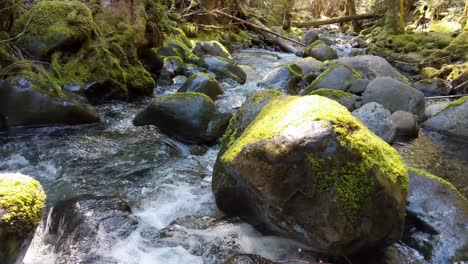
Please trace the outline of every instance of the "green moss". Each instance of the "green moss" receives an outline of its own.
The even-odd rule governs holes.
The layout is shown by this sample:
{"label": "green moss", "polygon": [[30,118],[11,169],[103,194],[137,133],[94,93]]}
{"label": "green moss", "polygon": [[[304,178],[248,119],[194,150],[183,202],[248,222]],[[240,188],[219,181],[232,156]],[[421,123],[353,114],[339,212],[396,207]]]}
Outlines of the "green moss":
{"label": "green moss", "polygon": [[20,174],[0,174],[0,209],[5,211],[1,219],[1,222],[6,225],[7,231],[8,232],[16,234],[22,234],[30,232],[36,227],[43,217],[43,211],[45,204],[46,196],[39,182],[27,176]]}
{"label": "green moss", "polygon": [[404,48],[404,51],[408,53],[409,52],[414,52],[418,51],[418,46],[417,44],[413,42],[410,42],[406,44]]}
{"label": "green moss", "polygon": [[180,92],[172,94],[162,96],[157,99],[164,101],[175,100],[187,100],[195,98],[199,98],[201,97],[204,99],[214,103],[212,99],[206,95],[202,93],[194,92]]}
{"label": "green moss", "polygon": [[270,99],[283,95],[281,92],[275,90],[267,89],[268,90],[263,90],[252,95],[250,97],[253,101],[257,103],[261,103],[265,101],[266,99]]}
{"label": "green moss", "polygon": [[[329,67],[322,73],[305,89],[306,93],[310,94],[312,89],[319,88],[318,86],[317,88],[318,83],[321,81],[332,71],[339,68],[344,68],[352,72],[353,77],[357,79],[361,79],[362,77],[360,74],[353,69],[349,67],[344,65],[335,64]],[[307,76],[312,76],[313,73],[311,73]],[[332,87],[325,87],[328,88],[334,88]],[[324,63],[324,66],[328,65]],[[308,78],[306,76],[304,79]]]}
{"label": "green moss", "polygon": [[310,95],[317,95],[326,97],[341,98],[345,97],[346,98],[352,99],[352,94],[345,92],[341,90],[331,89],[324,88],[320,88],[316,90],[315,90],[310,93]]}
{"label": "green moss", "polygon": [[[340,145],[356,154],[355,159],[340,167],[328,167],[334,170],[326,175],[322,174],[323,178],[319,179],[319,189],[323,190],[335,187],[337,191],[335,201],[346,217],[355,218],[359,212],[358,208],[362,208],[368,200],[372,184],[366,184],[375,179],[368,179],[368,172],[374,172],[381,176],[387,177],[393,182],[398,182],[406,190],[408,183],[408,178],[406,170],[396,150],[369,131],[359,120],[352,116],[346,108],[327,98],[312,95],[300,97],[292,96],[284,96],[272,99],[238,139],[230,136],[231,141],[225,140],[226,151],[220,157],[222,162],[229,163],[247,146],[255,142],[271,139],[277,136],[286,129],[300,125],[306,120],[321,121],[326,125],[330,122],[337,136]],[[309,159],[311,167],[320,174],[318,167],[322,161],[310,155]],[[325,178],[329,177],[337,176],[332,179]]]}
{"label": "green moss", "polygon": [[449,107],[459,106],[466,102],[467,100],[468,102],[468,96],[463,96],[465,97],[462,97],[449,103]]}
{"label": "green moss", "polygon": [[418,169],[413,167],[407,166],[407,170],[410,172],[412,172],[429,178],[437,181],[445,185],[455,193],[463,199],[466,200],[466,198],[460,193],[456,187],[451,184],[451,183],[444,179],[429,173],[421,169]]}

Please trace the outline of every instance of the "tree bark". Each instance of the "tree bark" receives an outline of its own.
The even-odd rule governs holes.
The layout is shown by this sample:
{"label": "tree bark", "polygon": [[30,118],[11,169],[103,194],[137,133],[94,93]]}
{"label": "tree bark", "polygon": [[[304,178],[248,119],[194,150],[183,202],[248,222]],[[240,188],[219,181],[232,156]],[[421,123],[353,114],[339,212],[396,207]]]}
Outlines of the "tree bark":
{"label": "tree bark", "polygon": [[404,21],[403,16],[404,12],[403,5],[403,0],[390,0],[388,10],[386,14],[384,30],[389,33],[392,34],[400,34],[404,33]]}
{"label": "tree bark", "polygon": [[461,27],[465,26],[465,31],[467,28],[468,24],[466,24],[468,21],[468,0],[465,0],[465,5],[464,10],[462,16],[460,20],[460,24],[463,26]]}
{"label": "tree bark", "polygon": [[293,19],[292,13],[295,2],[295,0],[287,0],[286,5],[286,10],[284,14],[283,23],[282,28],[286,31],[290,31],[292,24],[292,17]]}
{"label": "tree bark", "polygon": [[[346,3],[346,9],[349,16],[355,16],[356,14],[355,1],[353,0],[347,0]],[[361,27],[359,21],[357,20],[352,20],[352,25],[354,32],[358,33],[361,31]]]}
{"label": "tree bark", "polygon": [[350,16],[339,17],[328,19],[319,20],[300,23],[293,23],[294,26],[301,27],[314,27],[322,25],[332,24],[339,23],[347,22],[357,20],[369,19],[376,18],[380,17],[380,15],[374,14],[364,14],[360,15]]}

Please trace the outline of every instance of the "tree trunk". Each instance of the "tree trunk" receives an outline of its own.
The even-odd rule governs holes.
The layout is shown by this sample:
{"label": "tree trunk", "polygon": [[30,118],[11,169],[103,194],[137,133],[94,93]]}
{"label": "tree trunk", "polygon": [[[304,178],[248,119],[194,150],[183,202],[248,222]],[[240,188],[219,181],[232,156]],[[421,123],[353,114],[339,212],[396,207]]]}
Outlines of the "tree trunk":
{"label": "tree trunk", "polygon": [[465,26],[465,31],[467,28],[468,24],[466,24],[468,21],[468,0],[465,0],[465,5],[464,10],[462,16],[460,20],[460,24],[463,26],[461,27]]}
{"label": "tree trunk", "polygon": [[[346,9],[349,16],[354,16],[356,15],[356,11],[355,4],[354,0],[346,0]],[[361,27],[359,21],[357,20],[352,20],[352,25],[354,32],[358,33],[361,31]]]}
{"label": "tree trunk", "polygon": [[369,19],[374,18],[378,18],[379,16],[380,15],[372,14],[364,14],[362,15],[348,16],[332,18],[328,19],[319,20],[300,23],[293,23],[294,26],[301,27],[315,27],[317,26],[330,24],[341,23],[357,20]]}
{"label": "tree trunk", "polygon": [[384,30],[389,33],[392,34],[400,34],[404,33],[404,23],[403,14],[404,10],[403,7],[403,0],[389,0],[389,4],[387,13],[386,14]]}
{"label": "tree trunk", "polygon": [[[209,11],[216,9],[218,6],[218,0],[202,0],[201,2],[204,8]],[[202,23],[205,24],[213,24],[214,22],[214,15],[210,14],[204,14],[206,15],[202,15],[201,20]]]}
{"label": "tree trunk", "polygon": [[295,2],[295,0],[287,0],[286,6],[286,10],[284,14],[283,23],[282,28],[286,31],[290,31],[292,23],[292,17],[293,19],[292,13]]}

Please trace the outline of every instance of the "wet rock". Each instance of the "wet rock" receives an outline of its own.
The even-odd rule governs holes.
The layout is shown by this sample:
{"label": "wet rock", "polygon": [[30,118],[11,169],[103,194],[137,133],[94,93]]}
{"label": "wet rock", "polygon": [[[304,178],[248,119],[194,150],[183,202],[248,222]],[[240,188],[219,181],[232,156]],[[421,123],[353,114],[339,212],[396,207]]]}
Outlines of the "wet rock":
{"label": "wet rock", "polygon": [[407,137],[411,137],[415,138],[418,137],[419,131],[419,125],[417,119],[417,117],[412,113],[407,112],[399,110],[399,111],[394,112],[391,117],[391,119],[396,128],[396,132],[398,136]]}
{"label": "wet rock", "polygon": [[[125,200],[115,197],[99,196],[89,194],[86,194],[63,200],[54,205],[49,214],[46,230],[46,234],[45,241],[55,246],[53,250],[59,254],[59,259],[61,263],[74,263],[79,260],[82,263],[92,263],[92,259],[103,253],[98,251],[96,245],[101,240],[105,239],[109,240],[124,239],[130,235],[138,226],[138,221],[132,216],[132,212],[130,206]],[[106,234],[107,238],[100,237],[100,234]]]}
{"label": "wet rock", "polygon": [[381,250],[362,256],[354,256],[349,259],[352,263],[380,264],[429,264],[419,252],[403,243],[399,242]]}
{"label": "wet rock", "polygon": [[215,101],[219,95],[225,94],[224,92],[217,82],[215,78],[205,73],[198,73],[191,76],[182,86],[177,92],[197,92],[205,94]]}
{"label": "wet rock", "polygon": [[176,56],[172,56],[170,57],[165,57],[163,66],[164,70],[168,72],[171,77],[174,77],[178,75],[183,73],[184,65],[184,63],[180,57]]}
{"label": "wet rock", "polygon": [[339,256],[388,246],[399,239],[403,230],[405,208],[407,173],[397,152],[371,132],[344,107],[329,99],[319,96],[279,96],[271,99],[245,130],[234,120],[244,120],[242,108],[237,112],[226,133],[213,172],[212,188],[218,208],[230,216],[239,216],[260,229],[298,240],[322,253]]}
{"label": "wet rock", "polygon": [[360,95],[364,92],[368,85],[371,81],[367,79],[356,79],[351,81],[351,84],[347,91],[354,94]]}
{"label": "wet rock", "polygon": [[450,103],[447,108],[446,108],[435,115],[422,124],[422,127],[428,130],[437,132],[447,136],[467,140],[468,138],[468,95]]}
{"label": "wet rock", "polygon": [[445,95],[448,93],[447,88],[445,84],[442,79],[434,78],[436,79],[427,79],[419,81],[414,84],[416,89],[424,93],[425,96],[434,96]]}
{"label": "wet rock", "polygon": [[229,52],[226,47],[217,41],[198,41],[192,51],[194,54],[200,57],[207,55],[223,57],[223,58],[232,59],[232,58]]}
{"label": "wet rock", "polygon": [[160,56],[165,57],[179,56],[181,59],[185,61],[189,57],[191,53],[189,49],[186,45],[179,41],[173,40],[168,40],[164,42],[162,46],[157,49],[157,52]]}
{"label": "wet rock", "polygon": [[23,78],[16,78],[16,79],[0,82],[0,115],[4,116],[7,122],[8,127],[20,126],[37,125],[67,124],[69,125],[91,123],[99,122],[99,117],[96,109],[89,104],[85,99],[73,93],[66,91],[62,91],[63,95],[52,95],[55,93],[52,87],[40,87],[43,90],[39,90],[39,85]]}
{"label": "wet rock", "polygon": [[231,60],[222,57],[210,56],[203,56],[200,61],[200,65],[216,75],[216,79],[220,80],[221,79],[232,79],[241,84],[243,84],[246,82],[247,76],[245,72],[237,65]]}
{"label": "wet rock", "polygon": [[425,102],[423,93],[406,84],[389,77],[379,77],[370,82],[362,96],[362,100],[364,104],[371,102],[376,102],[381,104],[392,113],[401,110],[416,114],[419,120],[423,120],[425,112]]}
{"label": "wet rock", "polygon": [[367,46],[367,42],[363,40],[363,39],[359,37],[356,37],[351,40],[351,46],[354,48],[366,48]]}
{"label": "wet rock", "polygon": [[205,72],[207,71],[203,68],[197,65],[191,64],[185,64],[185,66],[183,70],[183,75],[187,77],[191,77],[191,76],[200,72]]}
{"label": "wet rock", "polygon": [[393,142],[396,135],[396,127],[392,120],[390,111],[386,109],[379,103],[372,102],[364,105],[360,108],[352,112],[352,114],[361,120],[369,129],[386,142],[389,143]]}
{"label": "wet rock", "polygon": [[426,118],[429,119],[447,108],[449,106],[450,102],[446,101],[442,101],[440,102],[436,102],[431,104],[426,107],[425,114]]}
{"label": "wet rock", "polygon": [[309,45],[318,40],[319,40],[319,34],[320,34],[319,30],[315,29],[310,29],[305,33],[301,39],[301,43],[308,45]]}
{"label": "wet rock", "polygon": [[46,196],[39,182],[25,175],[17,173],[0,173],[0,259],[2,264],[18,264],[23,263],[22,261],[25,255],[33,237],[36,229],[43,216]]}
{"label": "wet rock", "polygon": [[214,141],[222,135],[230,118],[230,114],[223,114],[219,112],[215,104],[208,96],[201,93],[189,92],[184,92],[164,96],[154,99],[150,105],[142,111],[138,113],[133,121],[135,126],[154,125],[170,136],[174,136],[188,142],[199,143],[209,143]]}
{"label": "wet rock", "polygon": [[144,49],[140,52],[142,52],[141,56],[141,60],[144,66],[155,80],[157,80],[164,65],[164,58],[159,55],[156,51],[155,49],[151,49],[147,48],[149,49]]}
{"label": "wet rock", "polygon": [[313,70],[322,66],[323,64],[323,62],[311,57],[307,57],[298,60],[295,62],[302,70],[303,75],[306,75],[313,71]]}
{"label": "wet rock", "polygon": [[361,56],[349,57],[345,57],[334,60],[329,62],[331,64],[336,64],[345,65],[352,68],[360,74],[361,74],[362,78],[372,80],[378,77],[390,77],[403,82],[408,82],[407,78],[400,73],[391,65],[388,61],[381,57],[369,55],[363,55]]}
{"label": "wet rock", "polygon": [[297,85],[302,78],[302,71],[300,67],[294,63],[290,63],[292,64],[287,64],[279,66],[267,73],[265,77],[257,84],[259,85],[257,86],[280,91],[284,93],[295,94],[297,93]]}
{"label": "wet rock", "polygon": [[468,216],[468,202],[451,184],[444,180],[421,170],[409,168],[409,174],[410,178],[407,211],[407,219],[406,229],[403,242],[419,251],[429,263],[458,263],[468,259],[468,234],[467,230]]}
{"label": "wet rock", "polygon": [[187,81],[187,77],[180,75],[172,79],[174,85],[179,86],[179,87],[183,85]]}
{"label": "wet rock", "polygon": [[257,255],[245,254],[237,254],[228,259],[224,264],[275,264],[276,262],[271,261],[267,259]]}
{"label": "wet rock", "polygon": [[331,48],[324,43],[323,41],[319,40],[313,43],[307,48],[304,51],[304,57],[312,57],[320,61],[332,60],[338,58],[336,51]]}
{"label": "wet rock", "polygon": [[28,54],[38,57],[44,57],[57,50],[70,49],[81,45],[92,36],[95,26],[91,11],[85,4],[75,1],[71,2],[59,1],[57,2],[40,2],[35,5],[21,17],[15,21],[12,35],[16,36],[21,34],[21,38],[18,38],[16,44],[20,48],[26,50]]}
{"label": "wet rock", "polygon": [[362,78],[359,74],[352,69],[346,66],[338,65],[334,65],[328,68],[315,79],[309,86],[305,88],[302,94],[309,94],[313,91],[320,88],[326,88],[338,90],[345,91],[351,86],[352,81]]}
{"label": "wet rock", "polygon": [[358,97],[352,94],[339,90],[320,88],[310,93],[310,95],[317,95],[325,97],[335,101],[344,106],[350,111],[352,111],[355,109],[355,105]]}

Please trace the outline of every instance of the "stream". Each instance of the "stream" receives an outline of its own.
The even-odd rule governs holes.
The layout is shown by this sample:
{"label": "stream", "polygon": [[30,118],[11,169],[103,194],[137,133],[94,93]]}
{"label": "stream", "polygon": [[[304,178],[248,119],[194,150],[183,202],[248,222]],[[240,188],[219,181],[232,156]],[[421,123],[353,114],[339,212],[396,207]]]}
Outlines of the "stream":
{"label": "stream", "polygon": [[[230,251],[257,254],[273,260],[312,259],[299,244],[282,238],[260,234],[249,225],[238,220],[222,220],[222,214],[217,210],[211,190],[211,176],[219,146],[198,146],[181,143],[162,134],[155,128],[133,127],[132,118],[149,103],[149,98],[134,103],[112,102],[97,107],[101,117],[101,123],[90,125],[9,129],[8,134],[0,134],[0,171],[20,172],[31,176],[42,183],[48,196],[47,211],[59,201],[83,194],[120,197],[127,200],[132,209],[132,216],[138,223],[123,236],[117,231],[98,230],[94,240],[83,237],[79,243],[68,245],[68,252],[54,251],[54,246],[45,242],[46,218],[41,224],[24,260],[24,264],[55,263],[118,263],[125,264],[220,263],[225,253]],[[401,141],[394,143],[407,164],[427,170],[453,182],[466,197],[468,191],[468,180],[464,174],[468,171],[468,143],[446,139],[438,135],[421,131],[420,138],[407,142]],[[248,74],[246,85],[238,85],[228,81],[220,83],[226,94],[216,103],[223,112],[233,112],[241,105],[247,95],[260,90],[256,85],[267,72],[280,64],[298,59],[296,55],[257,49],[236,51],[233,56]],[[178,89],[175,85],[157,87],[156,95],[172,93]],[[213,219],[219,219],[207,228],[198,228]]]}

